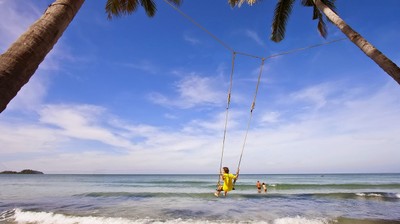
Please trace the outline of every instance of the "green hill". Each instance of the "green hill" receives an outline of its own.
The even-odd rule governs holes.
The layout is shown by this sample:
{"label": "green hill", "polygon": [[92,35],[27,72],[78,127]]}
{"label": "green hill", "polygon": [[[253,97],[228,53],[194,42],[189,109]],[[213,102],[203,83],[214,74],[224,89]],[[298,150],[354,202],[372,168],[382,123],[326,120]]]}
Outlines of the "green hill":
{"label": "green hill", "polygon": [[0,172],[0,174],[45,174],[42,172],[29,169],[25,169],[19,172],[13,171],[6,171]]}

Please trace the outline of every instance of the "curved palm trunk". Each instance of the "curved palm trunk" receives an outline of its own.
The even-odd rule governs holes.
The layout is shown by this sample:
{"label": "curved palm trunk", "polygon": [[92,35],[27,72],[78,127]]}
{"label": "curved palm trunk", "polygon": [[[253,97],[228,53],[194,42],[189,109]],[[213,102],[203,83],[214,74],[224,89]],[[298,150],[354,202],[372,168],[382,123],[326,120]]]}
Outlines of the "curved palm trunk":
{"label": "curved palm trunk", "polygon": [[315,5],[317,6],[319,10],[323,12],[345,35],[365,53],[369,57],[377,64],[388,74],[400,85],[400,68],[393,62],[358,33],[355,31],[348,25],[334,12],[328,7],[319,0],[314,0]]}
{"label": "curved palm trunk", "polygon": [[0,113],[4,110],[9,102],[16,96],[18,92],[29,80],[45,57],[51,50],[75,16],[84,2],[84,0],[57,0],[52,4],[51,4],[40,18],[22,35],[10,47],[6,52],[0,55]]}

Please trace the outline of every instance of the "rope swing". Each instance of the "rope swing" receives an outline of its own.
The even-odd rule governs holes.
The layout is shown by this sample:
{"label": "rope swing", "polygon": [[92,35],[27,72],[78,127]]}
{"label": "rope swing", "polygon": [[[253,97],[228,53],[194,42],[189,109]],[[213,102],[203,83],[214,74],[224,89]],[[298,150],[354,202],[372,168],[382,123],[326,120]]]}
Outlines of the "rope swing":
{"label": "rope swing", "polygon": [[[260,59],[261,61],[258,78],[254,95],[253,101],[251,105],[249,117],[243,143],[239,160],[236,174],[239,175],[240,167],[247,138],[253,114],[253,111],[255,108],[256,99],[262,74],[264,63],[266,59],[272,58],[285,55],[292,54],[296,52],[302,51],[321,46],[333,43],[340,41],[347,40],[347,38],[342,38],[319,44],[312,45],[275,54],[266,57],[262,57],[242,52],[238,52],[224,42],[211,32],[197,22],[192,18],[183,12],[178,8],[166,0],[162,0],[166,3],[188,20],[196,26],[198,27],[229,51],[231,52],[232,56],[232,65],[230,77],[230,84],[228,90],[227,102],[225,120],[221,154],[220,164],[218,174],[219,174],[222,168],[227,128],[228,119],[231,97],[234,69],[236,55],[240,54],[247,57],[251,57],[256,59]],[[220,186],[221,182],[220,176],[218,175],[217,189]],[[236,178],[233,183],[233,187],[236,182]]]}
{"label": "rope swing", "polygon": [[[236,176],[239,176],[240,168],[241,163],[243,155],[247,140],[248,133],[250,128],[251,121],[253,116],[253,112],[255,108],[256,100],[263,70],[265,60],[267,60],[265,58],[261,58],[261,63],[260,67],[256,86],[254,95],[253,100],[251,104],[249,117],[248,119],[247,126],[240,155],[236,173]],[[227,127],[230,104],[233,80],[234,68],[235,62],[236,52],[232,52],[232,67],[231,71],[229,89],[228,87],[227,104],[225,118],[224,132],[222,146],[220,164],[218,174],[222,168],[224,153],[226,135],[227,131]],[[221,180],[218,175],[217,189],[221,184]],[[236,180],[236,178],[233,183],[233,187],[235,186]]]}

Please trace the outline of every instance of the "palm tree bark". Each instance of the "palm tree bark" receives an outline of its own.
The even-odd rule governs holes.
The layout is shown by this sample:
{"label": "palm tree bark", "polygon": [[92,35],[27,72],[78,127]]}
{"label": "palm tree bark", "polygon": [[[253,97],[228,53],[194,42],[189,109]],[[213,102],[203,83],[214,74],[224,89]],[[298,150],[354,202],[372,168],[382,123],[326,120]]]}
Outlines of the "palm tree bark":
{"label": "palm tree bark", "polygon": [[52,4],[51,4],[40,18],[22,35],[12,44],[6,52],[0,55],[0,113],[4,111],[10,101],[16,96],[18,92],[30,79],[46,56],[52,49],[58,40],[76,15],[85,0],[57,0]]}
{"label": "palm tree bark", "polygon": [[369,57],[377,64],[388,74],[400,85],[400,69],[397,65],[371,44],[364,38],[358,33],[354,30],[344,21],[332,10],[327,6],[319,0],[314,0],[315,5],[317,6],[319,10],[323,12],[347,37],[365,53]]}

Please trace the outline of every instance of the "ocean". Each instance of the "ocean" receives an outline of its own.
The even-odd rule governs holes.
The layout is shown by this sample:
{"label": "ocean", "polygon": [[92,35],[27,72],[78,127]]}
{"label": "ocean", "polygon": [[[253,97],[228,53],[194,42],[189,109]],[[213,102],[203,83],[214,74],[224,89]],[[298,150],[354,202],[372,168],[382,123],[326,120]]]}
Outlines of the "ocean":
{"label": "ocean", "polygon": [[[227,197],[222,196],[218,198],[213,195],[218,179],[218,175],[58,175],[48,174],[42,175],[2,174],[0,178],[0,224],[126,224],[147,223],[257,223],[282,224],[377,223],[400,223],[400,174],[311,174],[295,175],[259,174],[255,175],[241,174],[234,190],[228,193]],[[267,192],[259,193],[255,185],[258,180],[267,184]]]}

